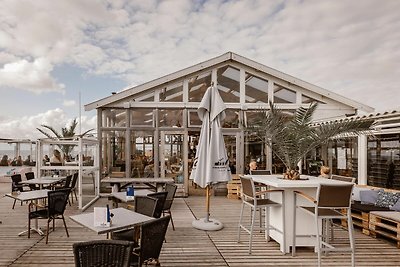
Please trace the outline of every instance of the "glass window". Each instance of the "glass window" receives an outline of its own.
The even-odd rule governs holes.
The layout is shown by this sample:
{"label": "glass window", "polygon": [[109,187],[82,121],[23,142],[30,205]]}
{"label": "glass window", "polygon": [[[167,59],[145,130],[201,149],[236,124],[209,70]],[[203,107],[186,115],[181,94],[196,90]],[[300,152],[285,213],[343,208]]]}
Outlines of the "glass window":
{"label": "glass window", "polygon": [[240,71],[237,69],[230,66],[225,66],[218,69],[217,72],[218,89],[222,98],[225,103],[240,103]]}
{"label": "glass window", "polygon": [[137,94],[134,95],[133,100],[133,101],[140,102],[154,102],[154,90],[149,90],[147,91],[141,92]]}
{"label": "glass window", "polygon": [[191,127],[200,127],[202,123],[198,115],[197,110],[188,110],[188,121],[189,119],[188,126]]}
{"label": "glass window", "polygon": [[307,104],[314,102],[322,103],[324,104],[326,103],[317,100],[313,98],[307,96],[303,94],[302,97],[302,103]]}
{"label": "glass window", "polygon": [[103,112],[102,111],[103,117],[103,123],[106,124],[102,126],[107,127],[126,127],[126,109],[110,109]]}
{"label": "glass window", "polygon": [[189,92],[189,102],[200,102],[206,90],[211,84],[211,71],[209,71],[189,78],[189,82],[188,86]]}
{"label": "glass window", "polygon": [[246,103],[268,103],[268,81],[248,73],[246,73],[245,85],[246,91],[246,100],[245,98]]}
{"label": "glass window", "polygon": [[180,82],[180,83],[169,85],[161,89],[160,96],[160,102],[182,102],[183,100],[183,82]]}
{"label": "glass window", "polygon": [[182,118],[183,110],[179,109],[178,110],[170,109],[160,109],[159,112],[159,127],[182,127]]}
{"label": "glass window", "polygon": [[296,92],[292,90],[286,88],[276,83],[274,85],[274,103],[296,103]]}
{"label": "glass window", "polygon": [[126,156],[125,145],[125,131],[103,131],[102,136],[102,148],[101,155],[103,170],[104,172],[109,174],[111,178],[112,177],[125,177],[126,166],[125,163]]}
{"label": "glass window", "polygon": [[131,119],[131,125],[134,126],[153,126],[154,119],[153,116],[153,109],[148,109],[144,108],[142,109],[131,109],[130,113]]}
{"label": "glass window", "polygon": [[230,109],[226,109],[225,112],[226,117],[225,118],[222,125],[223,128],[238,128],[239,126],[239,111]]}

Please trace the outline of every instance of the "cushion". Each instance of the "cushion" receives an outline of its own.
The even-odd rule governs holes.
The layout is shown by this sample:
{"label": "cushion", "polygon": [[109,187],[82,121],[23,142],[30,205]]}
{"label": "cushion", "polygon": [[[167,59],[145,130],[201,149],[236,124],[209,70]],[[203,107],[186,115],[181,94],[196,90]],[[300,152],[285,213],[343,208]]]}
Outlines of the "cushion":
{"label": "cushion", "polygon": [[361,191],[372,190],[370,189],[365,187],[361,187],[355,186],[353,187],[352,196],[352,200],[355,201],[361,201],[360,197],[360,193]]}
{"label": "cushion", "polygon": [[372,211],[390,211],[390,209],[386,207],[380,207],[376,206],[373,204],[361,204],[361,202],[359,201],[354,201],[356,202],[352,203],[351,208],[352,210],[361,211],[359,212],[364,212],[368,213]]}
{"label": "cushion", "polygon": [[375,204],[376,201],[378,197],[378,192],[380,191],[384,191],[381,189],[379,190],[368,190],[360,191],[360,199],[362,204]]}
{"label": "cushion", "polygon": [[397,202],[392,206],[391,205],[390,209],[396,211],[400,211],[400,197]]}
{"label": "cushion", "polygon": [[397,204],[396,203],[400,197],[400,195],[396,193],[388,192],[386,192],[382,190],[383,191],[378,191],[378,195],[375,205],[381,207],[387,207],[389,208],[395,204]]}

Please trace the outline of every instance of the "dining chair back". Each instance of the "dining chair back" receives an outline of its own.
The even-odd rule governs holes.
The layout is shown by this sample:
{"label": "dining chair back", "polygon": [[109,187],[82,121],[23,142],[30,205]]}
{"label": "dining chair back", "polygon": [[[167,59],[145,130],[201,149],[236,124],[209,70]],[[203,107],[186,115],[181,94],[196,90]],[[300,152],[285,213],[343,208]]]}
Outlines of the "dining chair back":
{"label": "dining chair back", "polygon": [[148,194],[147,196],[151,197],[156,198],[158,199],[153,217],[156,218],[160,218],[162,214],[164,205],[168,194],[168,192],[164,191],[160,192],[159,192]]}
{"label": "dining chair back", "polygon": [[75,265],[77,267],[109,266],[112,267],[126,267],[130,266],[130,264],[133,248],[133,243],[128,241],[116,240],[93,240],[95,241],[90,241],[75,243],[73,245],[73,249]]}
{"label": "dining chair back", "polygon": [[[341,184],[320,184],[318,188],[316,198],[314,198],[302,192],[295,191],[294,202],[295,211],[293,215],[293,237],[292,256],[295,256],[296,250],[296,216],[296,208],[299,208],[314,217],[315,225],[315,232],[316,242],[315,246],[318,254],[318,266],[321,266],[321,253],[333,251],[347,252],[351,252],[351,258],[352,266],[356,266],[355,265],[353,226],[351,214],[351,196],[353,187],[353,183]],[[336,247],[328,242],[328,223],[334,219],[347,220],[349,243],[349,247],[339,246],[341,247]],[[310,202],[310,203],[304,206],[297,206],[297,197],[302,197]],[[319,226],[322,221],[322,227]]]}
{"label": "dining chair back", "polygon": [[171,209],[175,196],[177,188],[177,186],[176,184],[168,183],[165,186],[165,191],[168,192],[167,197],[164,204],[163,211],[163,216],[166,213],[171,216],[171,219],[170,219],[172,226],[173,230],[175,231],[174,223],[173,221]]}
{"label": "dining chair back", "polygon": [[143,223],[140,227],[140,246],[138,249],[134,249],[133,256],[131,263],[131,266],[142,266],[143,263],[147,263],[149,261],[156,261],[156,266],[160,266],[159,263],[159,257],[164,241],[170,219],[169,215],[150,221]]}
{"label": "dining chair back", "polygon": [[341,181],[347,182],[354,183],[356,182],[356,178],[354,177],[350,177],[338,175],[333,175],[332,174],[331,179]]}
{"label": "dining chair back", "polygon": [[[11,186],[11,191],[14,192],[23,192],[25,191],[23,185],[21,184],[22,180],[21,174],[15,174],[11,176],[12,181]],[[15,198],[13,204],[12,209],[14,209],[15,208],[16,200]],[[22,202],[21,200],[21,204],[22,206]]]}
{"label": "dining chair back", "polygon": [[29,207],[28,226],[28,238],[30,238],[30,233],[29,228],[30,230],[31,219],[47,219],[46,244],[48,243],[49,225],[52,220],[53,224],[53,232],[55,228],[55,219],[62,219],[63,221],[67,236],[69,237],[67,226],[65,221],[64,214],[68,200],[70,191],[70,188],[66,188],[64,189],[55,190],[51,191],[48,191],[48,195],[47,202],[48,203],[47,207],[40,209],[31,210],[31,207],[37,205],[31,202]]}
{"label": "dining chair back", "polygon": [[[281,235],[285,236],[285,223],[282,224],[282,229],[279,229],[269,224],[269,208],[274,207],[282,207],[282,221],[285,222],[284,195],[284,190],[267,190],[256,192],[255,184],[252,178],[244,176],[240,176],[242,187],[242,205],[239,222],[238,229],[238,242],[240,242],[240,237],[242,229],[250,235],[249,242],[249,249],[248,253],[251,254],[252,252],[252,244],[253,232],[255,221],[256,211],[259,210],[259,218],[260,224],[259,226],[261,231],[262,225],[262,215],[261,210],[265,208],[265,224],[263,228],[265,229],[265,236],[267,237],[267,241],[269,241],[269,230],[272,229],[283,234]],[[244,206],[250,207],[251,215],[251,222],[250,226],[244,225],[243,220]],[[279,193],[281,196],[281,203],[274,201],[269,198],[269,193]],[[285,247],[285,239],[283,239],[283,247]]]}
{"label": "dining chair back", "polygon": [[[35,178],[34,172],[27,172],[26,171],[25,176],[27,180],[31,180]],[[38,186],[34,184],[30,184],[28,185],[31,191],[32,190],[38,190],[40,189],[39,186]]]}
{"label": "dining chair back", "polygon": [[77,172],[76,171],[73,175],[70,186],[71,190],[71,199],[73,203],[73,201],[75,195],[75,200],[78,201],[76,191],[77,190],[76,186],[78,178],[79,173]]}
{"label": "dining chair back", "polygon": [[272,174],[271,171],[272,170],[250,170],[250,174],[253,175],[270,175]]}

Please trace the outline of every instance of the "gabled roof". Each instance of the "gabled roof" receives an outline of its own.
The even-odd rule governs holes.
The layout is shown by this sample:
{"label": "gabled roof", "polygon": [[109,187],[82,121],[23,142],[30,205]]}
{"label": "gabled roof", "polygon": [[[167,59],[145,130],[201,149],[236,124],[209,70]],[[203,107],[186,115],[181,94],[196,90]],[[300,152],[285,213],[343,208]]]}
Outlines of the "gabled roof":
{"label": "gabled roof", "polygon": [[120,92],[85,105],[85,110],[88,111],[98,108],[103,107],[138,93],[161,85],[202,70],[207,69],[219,64],[226,62],[236,62],[278,78],[288,82],[289,83],[305,88],[318,94],[320,94],[356,109],[366,112],[374,112],[373,108],[322,88],[269,67],[239,55],[232,52],[228,52],[222,55],[203,62],[181,70],[159,78],[137,86],[126,88]]}

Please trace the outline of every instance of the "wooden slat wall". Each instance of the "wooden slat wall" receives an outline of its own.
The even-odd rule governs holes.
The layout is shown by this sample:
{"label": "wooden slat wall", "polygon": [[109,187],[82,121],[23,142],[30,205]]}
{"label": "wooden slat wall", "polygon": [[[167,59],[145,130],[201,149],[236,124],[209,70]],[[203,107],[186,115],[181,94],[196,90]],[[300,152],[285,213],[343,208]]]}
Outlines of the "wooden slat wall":
{"label": "wooden slat wall", "polygon": [[[272,241],[266,242],[263,233],[257,233],[253,240],[253,255],[248,255],[248,235],[242,232],[242,243],[237,243],[237,226],[241,201],[222,197],[211,197],[211,217],[217,218],[224,223],[224,229],[216,232],[207,232],[195,229],[191,225],[194,216],[203,218],[205,214],[205,197],[192,196],[188,198],[176,198],[173,207],[173,215],[176,231],[169,227],[160,259],[162,266],[316,266],[316,255],[311,248],[299,248],[296,258],[289,255],[282,255],[276,242]],[[27,205],[21,206],[17,204],[15,210],[11,210],[12,200],[3,196],[0,200],[0,218],[3,222],[0,226],[0,266],[74,266],[72,248],[74,242],[98,239],[104,239],[105,235],[98,235],[93,232],[78,225],[67,218],[70,237],[67,237],[61,221],[57,222],[56,231],[50,233],[48,246],[44,238],[34,233],[29,240],[26,235],[18,238],[17,234],[27,228]],[[396,248],[395,243],[369,237],[356,230],[356,266],[400,266],[400,250]],[[350,254],[331,253],[327,256],[323,256],[323,266],[350,266]],[[335,237],[338,243],[346,241],[346,232],[338,228],[335,233]],[[0,183],[0,191],[2,195],[9,190],[9,184]],[[68,206],[66,216],[79,213],[78,209]],[[106,204],[108,200],[102,197],[95,205],[102,206]],[[45,221],[40,221],[41,228],[45,228]]]}

